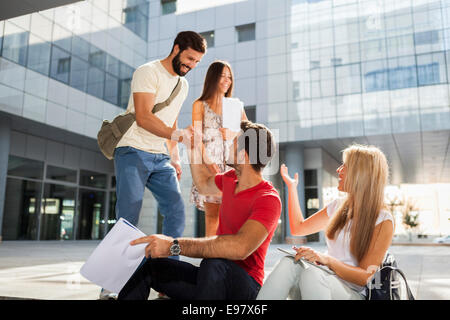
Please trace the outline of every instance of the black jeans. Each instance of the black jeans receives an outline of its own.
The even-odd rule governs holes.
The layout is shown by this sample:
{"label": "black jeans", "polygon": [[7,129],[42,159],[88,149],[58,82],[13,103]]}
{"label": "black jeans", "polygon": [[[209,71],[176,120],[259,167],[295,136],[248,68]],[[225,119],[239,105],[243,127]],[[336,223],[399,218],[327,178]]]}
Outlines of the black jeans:
{"label": "black jeans", "polygon": [[186,300],[255,300],[261,286],[245,270],[232,261],[225,259],[203,259],[199,267],[186,262],[167,258],[161,258],[153,259],[149,258],[144,264],[139,267],[120,292],[118,296],[118,300],[147,300],[149,296],[151,288],[168,296],[173,299]]}

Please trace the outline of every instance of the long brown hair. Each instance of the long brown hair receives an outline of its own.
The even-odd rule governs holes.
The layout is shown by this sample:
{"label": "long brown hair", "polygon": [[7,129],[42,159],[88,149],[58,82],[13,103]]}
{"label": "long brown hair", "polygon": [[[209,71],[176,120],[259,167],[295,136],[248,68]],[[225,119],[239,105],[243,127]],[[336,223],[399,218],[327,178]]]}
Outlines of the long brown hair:
{"label": "long brown hair", "polygon": [[344,189],[347,194],[346,198],[331,219],[326,230],[326,234],[329,239],[334,239],[338,232],[344,228],[349,226],[351,220],[350,237],[350,251],[359,263],[364,257],[368,251],[375,227],[376,221],[380,212],[384,207],[384,190],[388,180],[389,172],[389,168],[385,155],[377,148],[373,146],[353,145],[344,150],[343,155],[344,164],[347,169],[347,173],[344,183]]}
{"label": "long brown hair", "polygon": [[225,97],[231,97],[232,95],[234,84],[234,77],[232,69],[229,63],[225,61],[221,60],[217,60],[212,63],[209,67],[206,74],[204,82],[203,91],[201,95],[197,100],[201,101],[205,101],[209,100],[214,97],[217,91],[217,87],[221,76],[225,67],[229,67],[228,68],[231,74],[231,84],[228,90],[225,94]]}

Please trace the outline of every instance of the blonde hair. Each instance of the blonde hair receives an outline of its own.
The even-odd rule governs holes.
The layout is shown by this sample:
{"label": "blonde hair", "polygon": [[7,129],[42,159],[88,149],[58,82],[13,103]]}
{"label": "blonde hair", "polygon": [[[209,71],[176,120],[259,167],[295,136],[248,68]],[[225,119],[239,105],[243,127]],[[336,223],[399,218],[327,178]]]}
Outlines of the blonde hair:
{"label": "blonde hair", "polygon": [[384,207],[384,190],[388,181],[389,169],[385,155],[377,147],[371,146],[357,145],[353,145],[343,150],[343,161],[347,171],[346,177],[344,183],[344,189],[347,194],[346,198],[331,219],[326,230],[326,234],[329,239],[334,239],[337,233],[345,227],[349,227],[348,223],[351,221],[350,238],[350,250],[352,254],[359,262],[363,259],[369,248],[374,231],[376,221],[380,212]]}

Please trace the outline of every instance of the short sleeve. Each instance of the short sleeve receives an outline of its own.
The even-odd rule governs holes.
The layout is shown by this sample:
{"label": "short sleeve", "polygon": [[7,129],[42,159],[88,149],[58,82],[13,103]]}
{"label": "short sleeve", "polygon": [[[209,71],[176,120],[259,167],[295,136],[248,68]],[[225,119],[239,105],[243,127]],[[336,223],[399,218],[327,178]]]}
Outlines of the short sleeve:
{"label": "short sleeve", "polygon": [[387,220],[390,220],[394,225],[394,221],[392,216],[388,211],[382,210],[384,211],[381,211],[376,221],[375,225],[377,225]]}
{"label": "short sleeve", "polygon": [[133,74],[131,85],[131,90],[133,93],[138,92],[152,93],[156,93],[157,89],[158,79],[156,72],[152,67],[148,66],[142,66],[135,70]]}
{"label": "short sleeve", "polygon": [[220,174],[216,174],[215,179],[214,178],[215,182],[215,183],[218,189],[222,191],[223,185],[223,179],[224,173],[218,173]]}
{"label": "short sleeve", "polygon": [[338,207],[339,203],[339,199],[336,199],[332,201],[326,206],[326,209],[328,217],[332,217],[333,215],[336,211]]}
{"label": "short sleeve", "polygon": [[253,205],[251,215],[250,213],[249,219],[255,220],[263,224],[269,233],[273,231],[277,227],[281,212],[281,202],[278,196],[272,194],[268,194],[258,198]]}

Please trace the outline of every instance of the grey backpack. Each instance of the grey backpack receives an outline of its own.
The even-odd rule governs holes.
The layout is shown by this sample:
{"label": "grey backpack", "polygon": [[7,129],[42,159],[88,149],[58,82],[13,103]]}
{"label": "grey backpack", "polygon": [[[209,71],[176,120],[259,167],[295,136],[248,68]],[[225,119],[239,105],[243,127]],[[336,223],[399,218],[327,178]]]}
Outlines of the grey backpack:
{"label": "grey backpack", "polygon": [[[100,149],[103,154],[107,159],[112,160],[114,157],[114,152],[117,145],[123,136],[128,130],[136,120],[134,113],[124,113],[115,117],[112,121],[104,120],[100,129],[97,135],[97,141]],[[178,82],[167,100],[161,103],[155,104],[151,112],[154,114],[168,106],[174,99],[181,89],[181,82],[179,77]]]}

